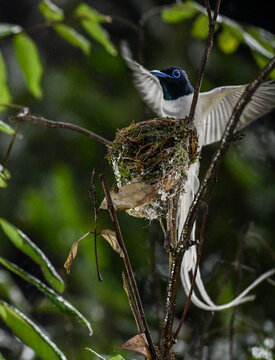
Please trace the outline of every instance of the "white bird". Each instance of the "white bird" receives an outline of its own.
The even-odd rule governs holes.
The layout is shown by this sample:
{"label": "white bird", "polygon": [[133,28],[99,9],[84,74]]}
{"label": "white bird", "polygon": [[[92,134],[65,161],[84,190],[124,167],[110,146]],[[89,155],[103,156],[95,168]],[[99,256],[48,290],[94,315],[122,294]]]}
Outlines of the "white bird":
{"label": "white bird", "polygon": [[[194,90],[185,71],[177,67],[169,67],[159,71],[157,70],[149,71],[133,59],[128,48],[125,43],[122,47],[122,54],[128,66],[132,70],[134,83],[142,98],[159,117],[168,117],[181,119],[189,115]],[[211,91],[199,94],[194,120],[198,135],[199,149],[221,139],[230,116],[238,100],[245,90],[246,85],[228,86],[216,88]],[[243,111],[236,129],[241,129],[270,111],[275,107],[275,83],[270,80],[260,85]],[[191,298],[194,304],[205,310],[218,311],[255,299],[253,295],[247,296],[248,292],[262,281],[274,274],[275,268],[262,275],[237,297],[229,303],[222,305],[216,305],[208,296],[201,278],[200,270],[198,268],[196,279],[196,285],[201,297],[201,300],[194,291]],[[185,188],[185,192],[180,195],[177,219],[178,237],[179,239],[188,212],[199,186],[198,174],[199,170],[199,160],[189,167]],[[191,286],[190,277],[194,272],[197,257],[196,246],[191,246],[185,253],[182,262],[181,273],[182,282],[187,296]],[[195,239],[195,224],[192,230],[192,238]]]}

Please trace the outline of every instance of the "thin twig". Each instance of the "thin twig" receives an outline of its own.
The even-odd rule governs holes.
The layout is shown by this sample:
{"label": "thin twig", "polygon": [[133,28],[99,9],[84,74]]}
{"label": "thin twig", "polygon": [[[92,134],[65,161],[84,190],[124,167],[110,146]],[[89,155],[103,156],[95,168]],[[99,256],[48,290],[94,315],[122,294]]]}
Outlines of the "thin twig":
{"label": "thin twig", "polygon": [[156,222],[152,222],[151,226],[150,227],[150,238],[151,268],[153,281],[155,305],[156,307],[156,313],[157,327],[159,331],[159,336],[160,338],[161,330],[161,291],[159,273],[158,275],[157,266],[156,251],[157,237],[158,233],[157,230],[158,228]]}
{"label": "thin twig", "polygon": [[184,251],[184,246],[190,235],[201,204],[207,193],[209,199],[213,189],[213,184],[218,172],[219,167],[225,155],[228,150],[232,140],[236,126],[245,107],[249,102],[253,94],[263,81],[268,74],[275,68],[275,55],[260,73],[246,88],[244,92],[238,101],[231,115],[227,125],[219,147],[212,158],[210,165],[203,180],[190,208],[181,234],[178,246],[178,251]]}
{"label": "thin twig", "polygon": [[203,216],[201,228],[200,233],[200,241],[198,246],[197,257],[193,276],[190,289],[189,292],[185,305],[183,313],[180,322],[174,335],[174,340],[175,342],[179,334],[185,319],[190,304],[193,291],[195,286],[195,282],[201,256],[203,241],[204,237],[205,227],[208,211],[208,205],[206,205],[205,210]]}
{"label": "thin twig", "polygon": [[189,123],[192,123],[194,119],[195,111],[198,99],[202,81],[205,69],[206,63],[213,45],[213,39],[215,30],[216,20],[219,12],[220,4],[221,0],[217,0],[215,10],[213,16],[211,15],[211,11],[210,7],[209,2],[208,0],[205,0],[205,4],[207,11],[209,22],[209,31],[207,40],[203,55],[200,64],[198,78],[196,83],[195,90],[193,96],[189,114]]}
{"label": "thin twig", "polygon": [[100,270],[98,258],[97,243],[97,227],[98,213],[96,197],[95,177],[95,170],[94,168],[92,172],[91,179],[89,189],[89,194],[93,204],[94,216],[94,247],[95,253],[96,267],[97,271],[98,281],[103,281],[103,279],[101,275]]}
{"label": "thin twig", "polygon": [[39,117],[31,115],[26,115],[22,116],[16,115],[18,116],[12,116],[11,115],[10,120],[19,121],[31,121],[36,124],[40,124],[53,128],[62,128],[70,130],[84,135],[94,140],[107,146],[112,144],[112,142],[106,139],[99,135],[98,135],[91,131],[74,124],[70,123],[62,122],[58,122],[51,120],[46,119],[42,117]]}
{"label": "thin twig", "polygon": [[16,126],[16,128],[11,139],[6,155],[4,160],[3,165],[2,172],[4,172],[4,171],[7,167],[7,166],[11,152],[13,146],[20,126],[19,122]]}
{"label": "thin twig", "polygon": [[[20,126],[19,122],[16,127],[15,131],[13,135],[7,151],[4,162],[3,163],[3,167],[2,171],[4,171],[7,166],[8,162],[11,152],[13,146]],[[19,111],[17,116],[20,117],[25,116],[29,114],[29,108],[20,105],[14,104],[0,104],[0,106],[2,106],[7,107],[19,110]]]}
{"label": "thin twig", "polygon": [[111,219],[114,225],[116,234],[117,240],[123,252],[123,257],[124,263],[129,280],[129,282],[131,289],[141,321],[144,333],[146,337],[148,344],[153,360],[158,359],[156,351],[149,329],[145,315],[139,292],[131,265],[127,250],[124,243],[121,231],[117,217],[114,208],[109,189],[107,185],[106,180],[104,175],[100,175],[100,177],[105,195]]}
{"label": "thin twig", "polygon": [[178,289],[178,284],[181,267],[182,255],[174,252],[169,254],[169,258],[170,264],[169,262],[170,270],[169,279],[167,287],[166,305],[165,305],[163,325],[162,329],[161,342],[161,351],[163,359],[169,359],[172,357],[170,353],[171,348],[174,344],[172,330],[176,307],[176,301]]}
{"label": "thin twig", "polygon": [[140,320],[141,320],[138,314],[138,313],[135,302],[134,301],[130,286],[127,280],[126,276],[124,272],[122,272],[123,286],[124,289],[128,299],[129,305],[130,307],[134,318],[137,326],[138,332],[142,333],[142,324]]}

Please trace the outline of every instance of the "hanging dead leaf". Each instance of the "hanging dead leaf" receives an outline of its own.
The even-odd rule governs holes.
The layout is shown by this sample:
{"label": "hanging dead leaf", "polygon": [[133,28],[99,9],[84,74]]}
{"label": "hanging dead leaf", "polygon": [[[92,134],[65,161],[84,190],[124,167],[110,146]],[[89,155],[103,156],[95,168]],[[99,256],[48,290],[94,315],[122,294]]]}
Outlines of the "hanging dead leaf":
{"label": "hanging dead leaf", "polygon": [[117,240],[116,233],[113,231],[106,229],[104,230],[102,230],[99,234],[110,244],[114,251],[116,251],[121,257],[125,256],[123,254],[123,252]]}
{"label": "hanging dead leaf", "polygon": [[64,266],[66,270],[67,274],[70,274],[70,270],[72,263],[75,258],[77,254],[78,246],[79,242],[88,236],[91,232],[92,231],[89,231],[79,239],[73,243],[73,244],[70,251],[65,263]]}
{"label": "hanging dead leaf", "polygon": [[126,342],[120,347],[117,349],[123,349],[139,353],[145,356],[146,360],[151,360],[152,358],[149,348],[147,344],[146,338],[144,333],[139,333],[141,334],[136,335]]}
{"label": "hanging dead leaf", "polygon": [[[134,208],[142,205],[149,202],[156,197],[157,193],[156,189],[156,185],[151,182],[146,182],[142,181],[140,182],[132,183],[124,186],[120,188],[112,189],[111,193],[110,193],[114,207],[115,211],[121,211]],[[107,202],[105,197],[100,205],[100,209],[107,209]]]}

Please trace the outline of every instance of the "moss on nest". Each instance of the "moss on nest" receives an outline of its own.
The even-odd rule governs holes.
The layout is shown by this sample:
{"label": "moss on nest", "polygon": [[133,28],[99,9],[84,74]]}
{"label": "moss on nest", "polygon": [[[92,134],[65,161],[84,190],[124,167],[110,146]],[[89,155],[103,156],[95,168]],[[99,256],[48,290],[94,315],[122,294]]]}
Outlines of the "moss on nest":
{"label": "moss on nest", "polygon": [[186,119],[180,120],[176,120],[168,118],[157,118],[155,119],[131,124],[131,125],[118,131],[112,144],[108,148],[108,152],[107,157],[113,168],[118,188],[134,182],[145,181],[157,184],[157,197],[151,202],[142,207],[142,211],[136,208],[134,211],[128,211],[135,216],[148,217],[152,219],[166,216],[168,199],[184,189],[184,183],[186,179],[186,174],[189,167],[198,157],[197,146],[197,139],[196,130],[188,124]]}

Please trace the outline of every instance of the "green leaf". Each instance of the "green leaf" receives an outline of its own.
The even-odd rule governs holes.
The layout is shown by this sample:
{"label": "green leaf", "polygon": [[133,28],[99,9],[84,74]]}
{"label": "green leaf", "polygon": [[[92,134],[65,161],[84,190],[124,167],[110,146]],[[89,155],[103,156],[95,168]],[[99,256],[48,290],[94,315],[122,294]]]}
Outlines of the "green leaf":
{"label": "green leaf", "polygon": [[[91,46],[88,40],[74,29],[68,26],[63,24],[59,24],[54,26],[55,31],[64,39],[72,45],[81,49],[85,54],[89,54]],[[39,9],[46,19],[50,21],[61,21],[65,19],[64,13],[62,9],[58,7],[49,0],[43,0],[39,5]]]}
{"label": "green leaf", "polygon": [[14,45],[16,57],[20,67],[25,77],[27,85],[31,93],[37,98],[41,98],[42,94],[41,85],[41,80],[43,71],[43,67],[40,58],[38,50],[35,44],[31,38],[24,33],[14,36]]}
{"label": "green leaf", "polygon": [[38,6],[40,11],[47,20],[54,21],[62,21],[64,18],[64,14],[63,10],[54,4],[49,0],[43,0]]}
{"label": "green leaf", "polygon": [[241,26],[236,22],[224,16],[219,16],[218,19],[219,23],[222,23],[224,28],[230,31],[232,36],[233,36],[237,39],[242,43],[246,45],[252,50],[253,50],[266,57],[267,58],[272,58],[273,54],[269,51],[255,38],[251,35]]}
{"label": "green leaf", "polygon": [[208,17],[203,14],[200,14],[196,19],[193,24],[192,30],[191,31],[191,35],[194,37],[202,40],[207,38],[209,30],[209,22]]}
{"label": "green leaf", "polygon": [[175,5],[163,10],[161,14],[162,19],[164,22],[171,23],[178,23],[184,20],[192,18],[198,11],[198,10],[191,1],[187,1],[187,2],[176,4]]}
{"label": "green leaf", "polygon": [[4,122],[0,120],[0,131],[4,132],[11,135],[14,134],[15,130],[7,124]]}
{"label": "green leaf", "polygon": [[100,13],[86,4],[84,3],[82,3],[76,8],[75,15],[78,16],[84,20],[88,20],[92,22],[99,23],[106,22],[108,23],[112,21],[111,17],[109,16],[104,15]]}
{"label": "green leaf", "polygon": [[18,25],[10,24],[1,23],[0,26],[0,39],[12,35],[20,33],[22,31],[22,27]]}
{"label": "green leaf", "polygon": [[57,307],[60,311],[69,316],[88,328],[90,335],[92,335],[92,329],[90,324],[88,320],[71,304],[61,296],[38,279],[25,271],[19,267],[15,264],[1,257],[0,258],[0,263],[9,270],[11,271],[33,285],[44,294],[45,294],[47,298],[51,301],[53,305]]}
{"label": "green leaf", "polygon": [[87,55],[89,54],[91,46],[90,42],[83,36],[71,27],[64,25],[60,24],[62,25],[58,25],[54,26],[55,31],[64,39],[72,45],[79,48]]}
{"label": "green leaf", "polygon": [[65,360],[67,359],[61,351],[37,325],[24,314],[16,308],[3,301],[0,300],[0,316],[5,323],[14,333],[17,336],[27,345],[32,348],[39,357],[44,360]]}
{"label": "green leaf", "polygon": [[3,167],[0,163],[0,189],[1,187],[3,188],[7,187],[7,184],[8,180],[12,177],[11,176],[8,170],[3,168]]}
{"label": "green leaf", "polygon": [[222,32],[218,35],[218,40],[217,40],[219,48],[225,53],[227,54],[231,54],[235,52],[239,46],[240,45],[240,41],[239,40],[229,29],[225,27]]}
{"label": "green leaf", "polygon": [[246,28],[248,34],[249,34],[255,39],[269,52],[274,55],[275,53],[275,36],[271,33],[261,28],[250,26]]}
{"label": "green leaf", "polygon": [[103,15],[97,12],[86,4],[82,3],[76,8],[75,15],[83,19],[80,21],[83,27],[89,35],[97,41],[105,48],[107,52],[114,56],[118,54],[116,49],[109,39],[108,33],[105,30],[99,23],[106,22],[111,22],[111,17]]}
{"label": "green leaf", "polygon": [[15,246],[27,255],[32,258],[32,260],[39,264],[42,272],[44,276],[51,286],[57,291],[62,292],[65,286],[63,281],[56,271],[52,264],[40,248],[37,247],[23,232],[12,225],[5,220],[0,217],[0,224],[7,237],[10,239]]}
{"label": "green leaf", "polygon": [[[0,96],[0,103],[2,103],[7,104],[11,102],[11,97],[9,89],[7,85],[6,78],[6,68],[2,54],[0,53]],[[0,111],[6,110],[5,109],[5,107],[0,106]],[[1,129],[1,122],[0,124],[0,130],[5,131]]]}

